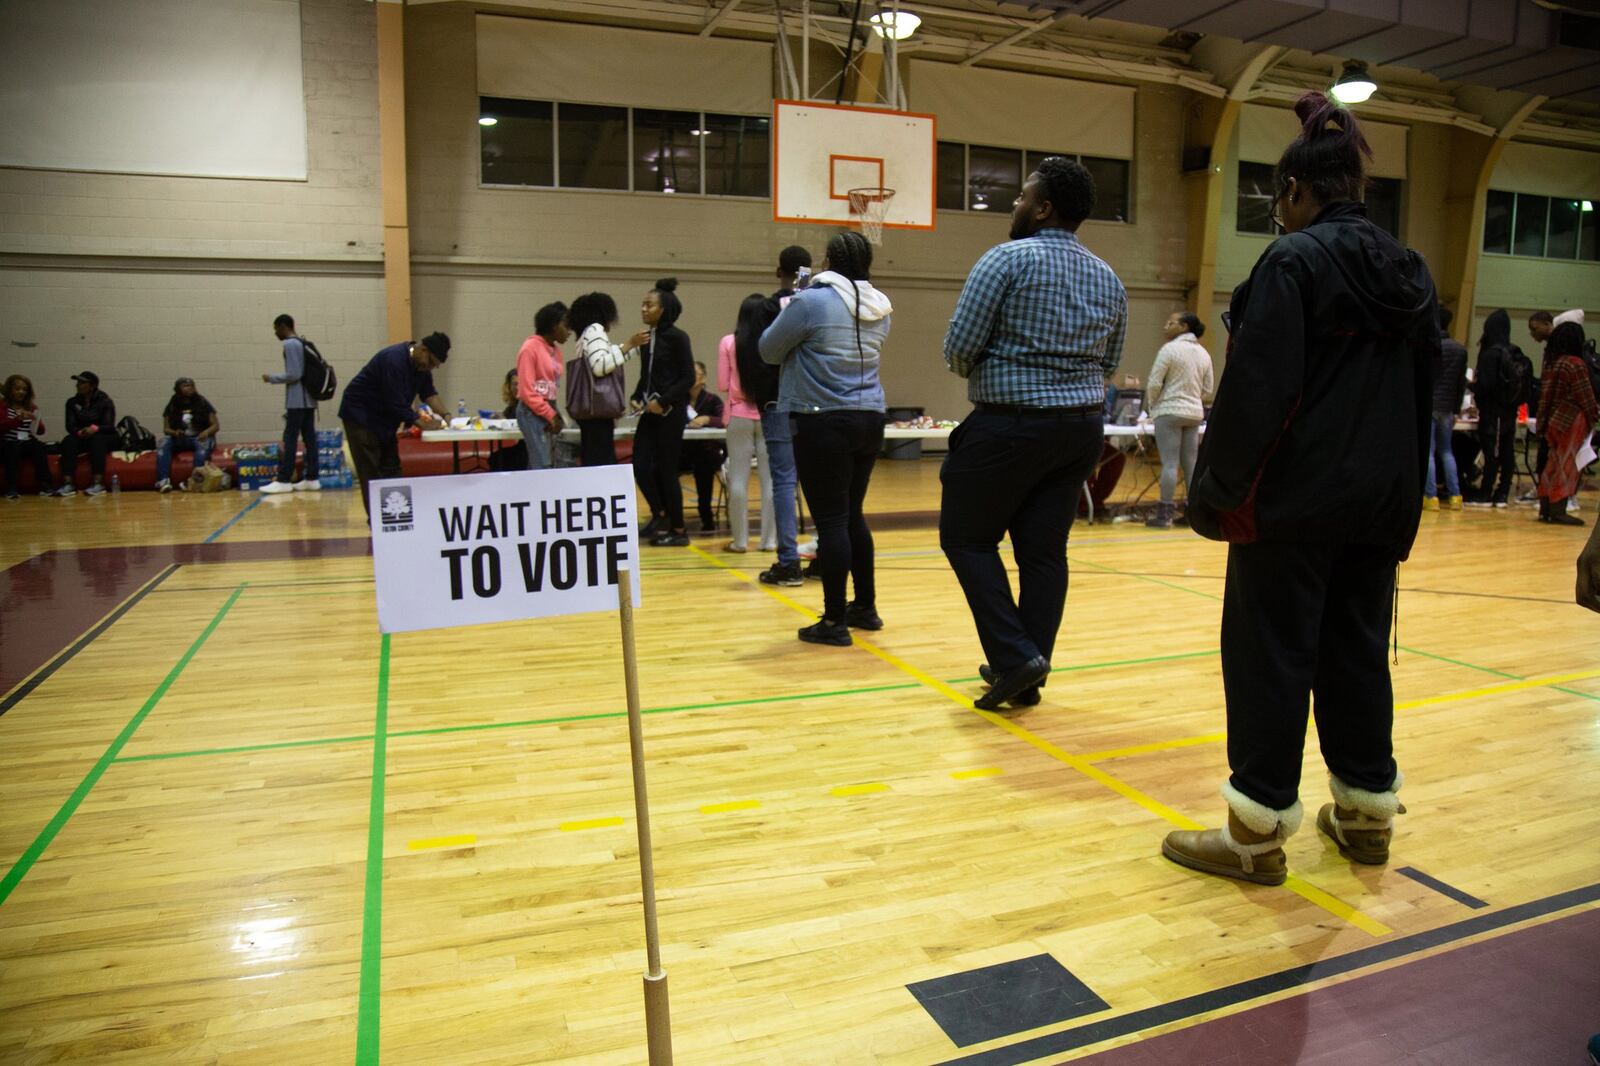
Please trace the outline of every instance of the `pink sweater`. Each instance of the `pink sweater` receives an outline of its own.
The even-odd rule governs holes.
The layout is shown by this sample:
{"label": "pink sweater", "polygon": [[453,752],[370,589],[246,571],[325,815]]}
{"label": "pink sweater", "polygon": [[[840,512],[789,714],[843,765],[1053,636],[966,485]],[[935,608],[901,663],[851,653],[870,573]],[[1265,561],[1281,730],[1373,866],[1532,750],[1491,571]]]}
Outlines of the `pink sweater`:
{"label": "pink sweater", "polygon": [[740,387],[735,351],[735,336],[731,334],[722,337],[719,345],[718,368],[718,385],[728,397],[729,416],[751,420],[760,420],[760,410],[746,398]]}
{"label": "pink sweater", "polygon": [[519,351],[517,359],[517,393],[519,401],[536,415],[548,421],[553,421],[557,413],[553,403],[563,367],[560,349],[536,334],[527,338]]}

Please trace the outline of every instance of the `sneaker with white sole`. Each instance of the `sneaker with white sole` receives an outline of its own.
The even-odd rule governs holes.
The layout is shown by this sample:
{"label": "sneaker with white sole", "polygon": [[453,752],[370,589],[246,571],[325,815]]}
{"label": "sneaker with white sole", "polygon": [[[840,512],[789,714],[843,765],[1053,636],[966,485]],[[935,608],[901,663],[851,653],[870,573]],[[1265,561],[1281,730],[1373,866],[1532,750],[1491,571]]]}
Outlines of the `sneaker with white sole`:
{"label": "sneaker with white sole", "polygon": [[75,487],[69,483],[63,485],[52,493],[55,497],[62,498],[74,497],[77,493]]}
{"label": "sneaker with white sole", "polygon": [[1566,501],[1566,511],[1570,514],[1580,512],[1580,505],[1575,497],[1569,497]]}
{"label": "sneaker with white sole", "polygon": [[312,479],[310,480],[303,480],[294,483],[292,487],[294,491],[321,491],[320,479]]}
{"label": "sneaker with white sole", "polygon": [[106,494],[107,490],[103,485],[96,483],[90,485],[85,491],[85,495],[90,496],[96,496]]}
{"label": "sneaker with white sole", "polygon": [[173,491],[173,486],[170,479],[161,479],[156,484],[156,489],[163,494],[169,493]]}
{"label": "sneaker with white sole", "polygon": [[259,491],[263,494],[276,494],[289,493],[294,491],[294,486],[289,483],[274,480],[261,486]]}

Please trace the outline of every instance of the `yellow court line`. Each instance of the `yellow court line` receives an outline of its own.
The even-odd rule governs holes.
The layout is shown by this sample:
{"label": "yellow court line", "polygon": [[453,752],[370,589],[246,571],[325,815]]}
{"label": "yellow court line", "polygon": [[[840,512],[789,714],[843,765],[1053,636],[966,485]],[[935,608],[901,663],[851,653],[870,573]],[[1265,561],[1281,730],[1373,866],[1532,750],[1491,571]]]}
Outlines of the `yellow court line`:
{"label": "yellow court line", "polygon": [[879,782],[840,786],[830,789],[830,794],[837,797],[846,797],[884,792],[889,791],[889,785]]}
{"label": "yellow court line", "polygon": [[985,767],[952,772],[950,776],[957,780],[967,780],[1000,776],[1004,771],[999,767]]}
{"label": "yellow court line", "polygon": [[625,823],[621,817],[607,817],[602,818],[564,822],[559,824],[559,829],[564,832],[581,831],[591,829],[619,826]]}
{"label": "yellow court line", "polygon": [[1160,752],[1220,742],[1226,739],[1226,732],[1215,732],[1170,740],[1101,751],[1086,753],[1080,757],[1087,761],[1094,762],[1107,761],[1130,756]]}
{"label": "yellow court line", "polygon": [[1519,691],[1600,677],[1600,670],[1591,670],[1560,675],[1532,678],[1438,696],[1397,703],[1394,709],[1401,710],[1453,702],[1485,696]]}
{"label": "yellow court line", "polygon": [[709,815],[710,814],[725,813],[759,808],[762,804],[757,800],[741,800],[703,805],[699,809],[700,813]]}
{"label": "yellow court line", "polygon": [[[1016,737],[1180,829],[1203,830],[1204,826],[1095,766],[1082,756],[1070,753],[999,714],[976,708],[972,699],[945,683],[852,633],[854,644]],[[1345,903],[1292,875],[1284,886],[1309,902],[1375,936],[1385,935],[1393,931]],[[783,594],[766,587],[691,544],[690,550],[720,568],[726,570],[747,583],[753,583],[764,592],[807,617],[816,618],[813,612]]]}
{"label": "yellow court line", "polygon": [[456,835],[417,839],[408,842],[408,849],[416,851],[470,845],[475,844],[477,840],[476,834],[460,834]]}

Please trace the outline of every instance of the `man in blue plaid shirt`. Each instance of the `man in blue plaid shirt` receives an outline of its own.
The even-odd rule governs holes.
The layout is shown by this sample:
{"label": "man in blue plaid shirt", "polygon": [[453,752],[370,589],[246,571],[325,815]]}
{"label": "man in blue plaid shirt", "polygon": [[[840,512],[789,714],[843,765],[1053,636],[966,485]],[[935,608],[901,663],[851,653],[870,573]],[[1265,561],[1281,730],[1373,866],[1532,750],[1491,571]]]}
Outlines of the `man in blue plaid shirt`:
{"label": "man in blue plaid shirt", "polygon": [[[1112,269],[1083,246],[1075,232],[1094,207],[1094,182],[1084,166],[1062,157],[1049,157],[1030,175],[1014,206],[1009,242],[992,248],[973,266],[943,341],[948,368],[966,379],[974,410],[952,435],[942,474],[940,542],[968,601],[987,660],[980,672],[991,688],[975,705],[986,710],[1037,704],[1065,604],[1068,579],[1065,548],[1082,488],[1101,454],[1104,381],[1120,363],[1127,317],[1127,293]],[[1009,531],[1019,574],[1020,595],[1014,600],[997,545]]]}

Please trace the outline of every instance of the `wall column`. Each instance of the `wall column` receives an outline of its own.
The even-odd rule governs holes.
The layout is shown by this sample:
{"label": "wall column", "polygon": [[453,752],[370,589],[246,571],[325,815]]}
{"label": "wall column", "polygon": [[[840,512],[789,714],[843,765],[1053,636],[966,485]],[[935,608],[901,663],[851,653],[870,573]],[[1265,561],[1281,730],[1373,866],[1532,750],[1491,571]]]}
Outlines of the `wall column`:
{"label": "wall column", "polygon": [[1230,96],[1219,104],[1208,138],[1209,160],[1206,170],[1185,175],[1188,228],[1186,246],[1187,308],[1209,325],[1212,320],[1211,313],[1216,284],[1218,242],[1226,175],[1224,171],[1242,107],[1242,100]]}
{"label": "wall column", "polygon": [[384,265],[387,335],[389,344],[412,339],[410,250],[407,184],[404,30],[404,0],[381,0],[377,3],[378,83],[380,129],[380,176],[384,233]]}

